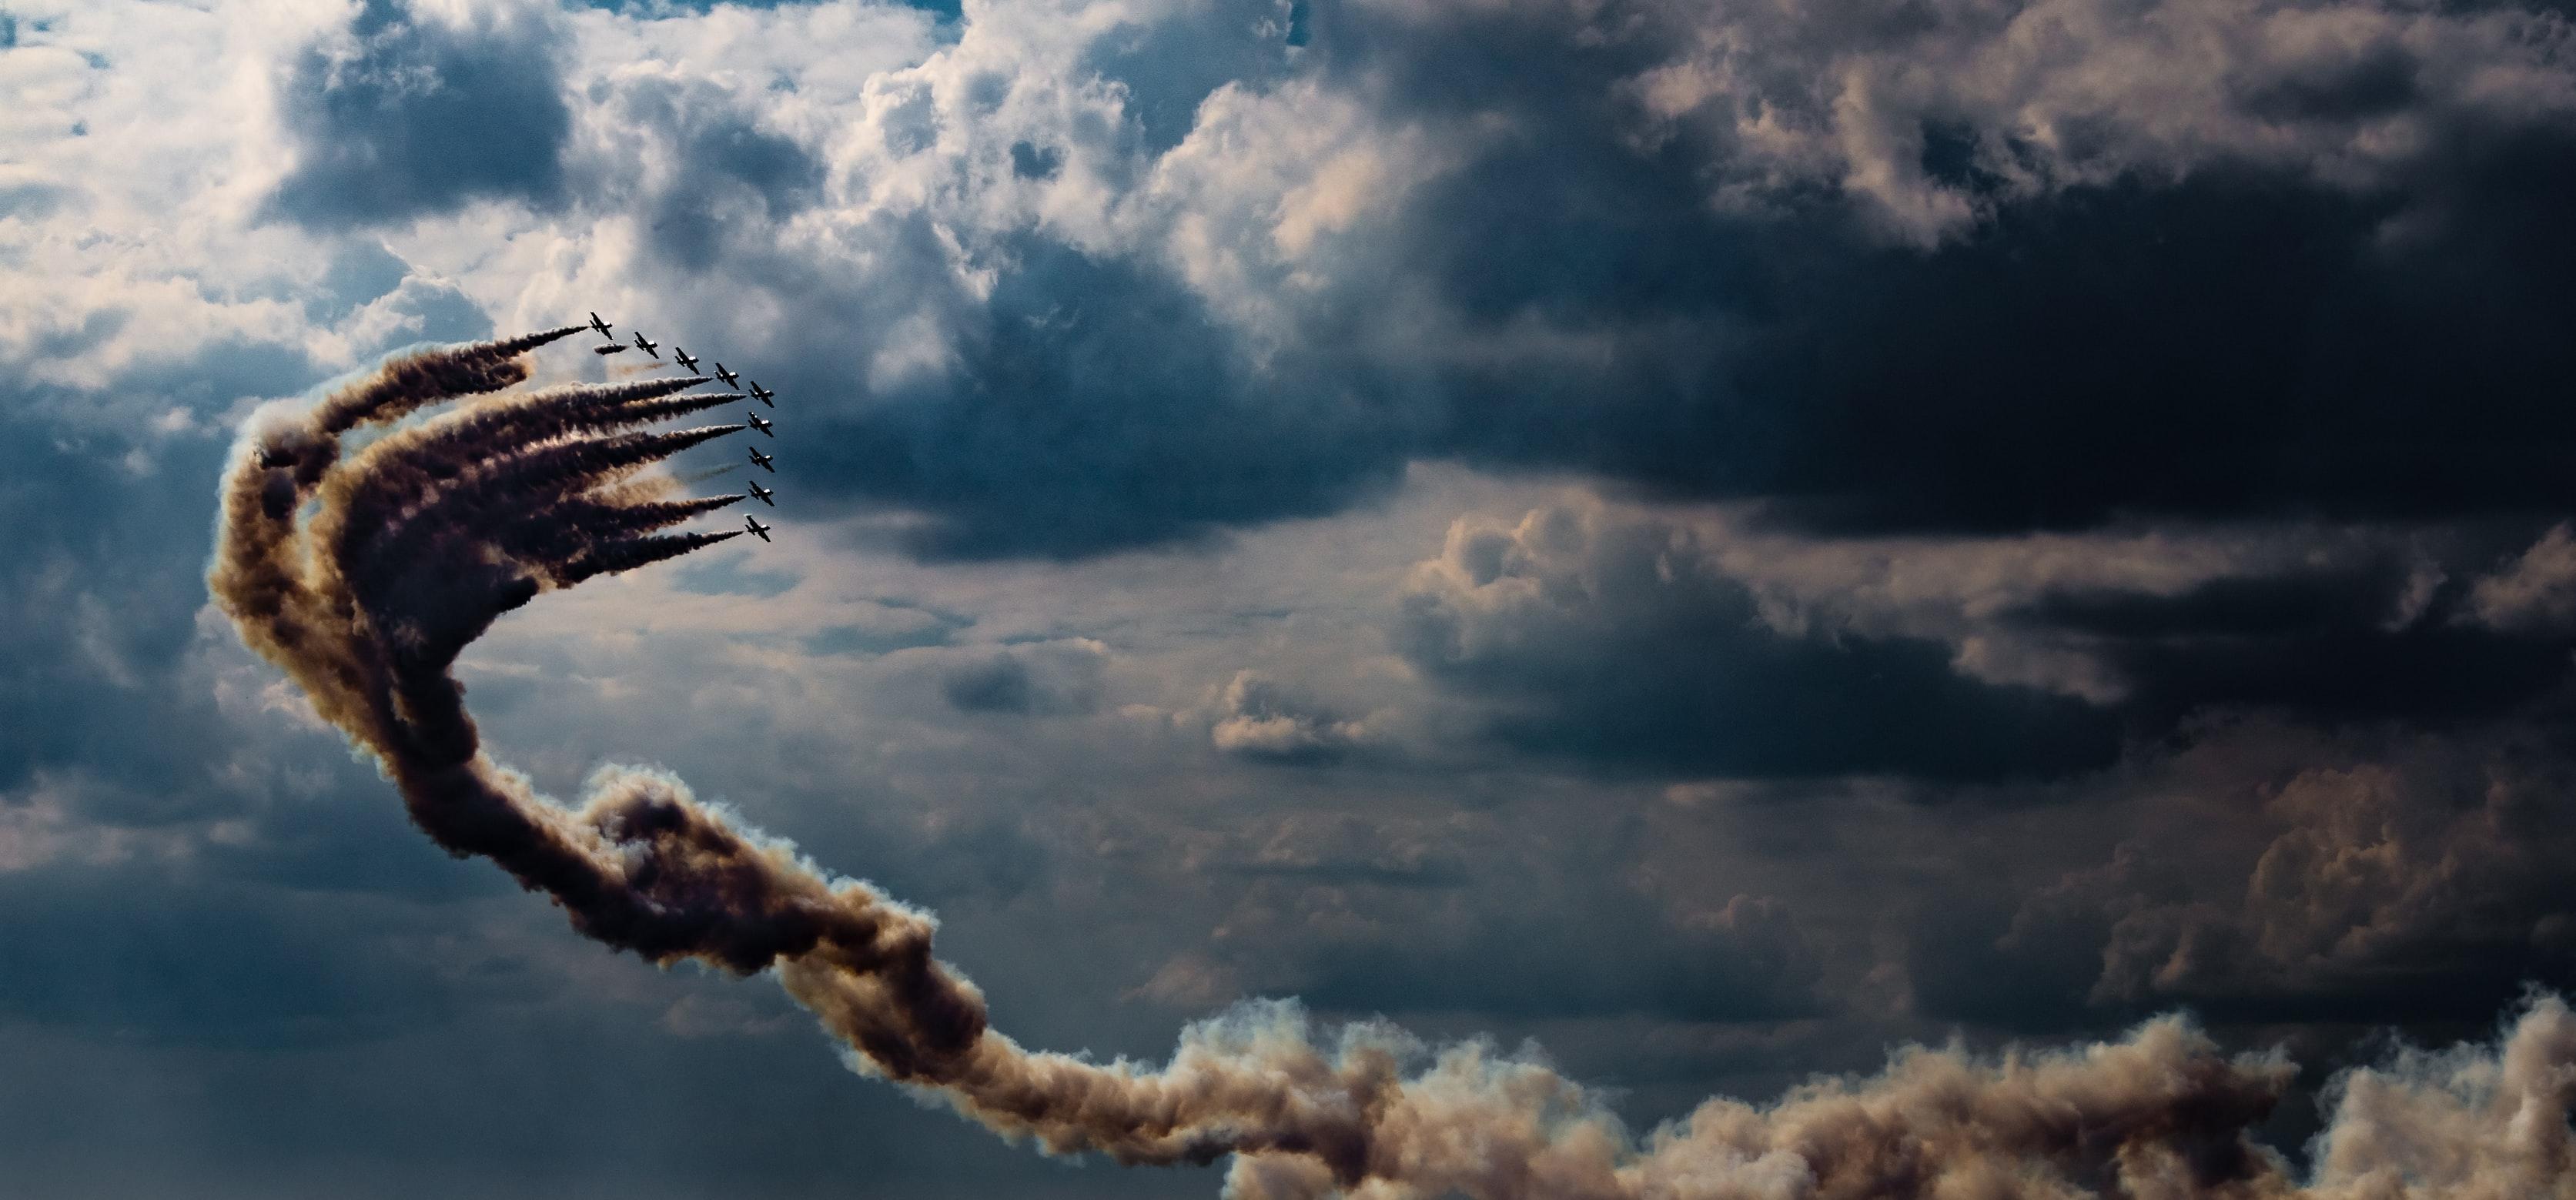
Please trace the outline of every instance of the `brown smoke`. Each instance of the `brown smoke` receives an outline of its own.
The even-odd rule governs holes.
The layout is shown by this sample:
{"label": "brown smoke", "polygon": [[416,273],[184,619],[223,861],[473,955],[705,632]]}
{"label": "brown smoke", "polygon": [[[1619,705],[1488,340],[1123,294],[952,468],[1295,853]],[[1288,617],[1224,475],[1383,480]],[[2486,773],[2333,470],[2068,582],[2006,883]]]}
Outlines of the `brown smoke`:
{"label": "brown smoke", "polygon": [[734,535],[654,532],[740,497],[671,501],[642,467],[735,426],[665,433],[639,427],[721,401],[676,395],[698,379],[573,386],[480,401],[342,456],[341,437],[438,403],[504,389],[527,378],[523,353],[578,329],[411,355],[335,393],[302,419],[260,431],[226,476],[213,593],[248,642],[303,687],[320,712],[380,760],[419,825],[452,854],[484,856],[560,904],[583,933],[661,964],[692,958],[742,975],[769,970],[870,1070],[938,1097],[969,1118],[1059,1152],[1101,1152],[1125,1164],[1234,1161],[1227,1187],[1240,1200],[1298,1197],[1685,1198],[2333,1198],[2576,1196],[2567,1105],[2576,1086],[2576,1021],[2556,999],[2535,1000],[2495,1050],[2415,1057],[2343,1077],[2315,1179],[2303,1183],[2247,1135],[2286,1093],[2294,1069],[2275,1056],[2230,1057],[2180,1019],[2152,1021],[2118,1043],[1982,1060],[1956,1049],[1905,1051],[1878,1077],[1812,1082],[1766,1108],[1717,1099],[1639,1142],[1592,1092],[1539,1064],[1474,1043],[1434,1051],[1379,1023],[1319,1032],[1290,1004],[1259,1004],[1190,1028],[1162,1068],[1028,1051],[990,1028],[978,989],[932,955],[933,920],[859,883],[826,878],[783,846],[700,805],[676,777],[640,769],[604,771],[578,808],[553,803],[485,754],[449,665],[497,617],[548,589],[675,556]]}

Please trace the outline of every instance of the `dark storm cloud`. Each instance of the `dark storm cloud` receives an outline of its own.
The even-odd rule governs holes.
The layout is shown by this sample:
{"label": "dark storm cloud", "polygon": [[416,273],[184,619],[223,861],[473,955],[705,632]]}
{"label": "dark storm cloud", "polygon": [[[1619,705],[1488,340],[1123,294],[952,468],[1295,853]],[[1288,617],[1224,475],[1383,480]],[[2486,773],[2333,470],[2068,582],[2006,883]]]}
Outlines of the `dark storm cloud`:
{"label": "dark storm cloud", "polygon": [[476,199],[516,198],[545,203],[558,197],[564,181],[559,155],[571,129],[571,115],[548,40],[532,19],[479,16],[464,26],[413,11],[400,0],[367,0],[347,31],[304,49],[284,72],[278,99],[282,118],[295,143],[296,163],[269,202],[278,214],[312,228],[339,228],[400,221],[454,210]]}
{"label": "dark storm cloud", "polygon": [[1903,946],[1887,968],[1901,972],[1910,1010],[1924,1017],[2028,1033],[2080,1030],[2184,1005],[2216,1022],[2305,1027],[2328,1042],[2391,1026],[2429,1037],[2452,1037],[2533,988],[2576,981],[2576,892],[2552,865],[2570,851],[2564,799],[2576,769],[2561,695],[2521,718],[2435,733],[2388,721],[2327,730],[2259,716],[2200,721],[2164,744],[2135,751],[2117,770],[2058,784],[2055,836],[1997,821],[1998,845],[1957,848],[1969,869],[1946,878],[1897,921]]}
{"label": "dark storm cloud", "polygon": [[2318,727],[2401,719],[2422,730],[2468,731],[2523,712],[2565,686],[2576,658],[2576,630],[2564,619],[2569,537],[2560,528],[2532,538],[2528,521],[2393,531],[2365,527],[2165,528],[2078,537],[1834,540],[1766,533],[1740,516],[1624,508],[1585,499],[1531,511],[1515,525],[1476,515],[1455,523],[1440,554],[1416,566],[1390,624],[1395,647],[1453,695],[1475,700],[1499,743],[1622,771],[1749,777],[1866,773],[1955,780],[2069,776],[2109,766],[2124,749],[2164,740],[2211,711],[2257,711]]}
{"label": "dark storm cloud", "polygon": [[2495,716],[2543,696],[2567,677],[2576,637],[2523,615],[2544,603],[2545,583],[2523,579],[2550,563],[2555,545],[2546,538],[2521,557],[2522,576],[2469,577],[2493,538],[2467,537],[2451,551],[2448,571],[2429,559],[2389,556],[2319,568],[2297,566],[2219,578],[2175,595],[2074,590],[2042,594],[2027,609],[2004,618],[2086,647],[2129,685],[2120,707],[2132,723],[2152,733],[2210,705],[2274,709],[2329,722],[2400,717],[2441,722]]}
{"label": "dark storm cloud", "polygon": [[[820,495],[917,509],[913,548],[926,555],[1075,557],[1350,506],[1422,456],[1506,469],[1581,469],[1663,497],[1760,498],[1780,526],[1813,532],[2078,530],[2130,518],[2423,520],[2558,513],[2576,500],[2557,465],[2576,444],[2576,419],[2551,397],[2576,360],[2563,346],[2576,244],[2542,200],[2576,175],[2576,138],[2540,26],[2517,34],[2509,12],[2426,14],[2368,4],[2191,13],[2222,61],[2211,67],[2144,18],[2053,0],[2028,14],[2088,31],[2035,49],[1985,7],[1947,3],[1866,19],[1825,4],[1721,11],[1698,6],[1321,7],[1303,52],[1244,32],[1283,16],[1256,5],[1208,26],[1184,17],[1091,42],[1079,69],[1125,89],[1133,135],[1037,124],[1003,102],[1031,86],[981,64],[905,77],[879,118],[895,172],[933,171],[935,200],[870,206],[856,233],[883,285],[867,293],[761,241],[802,198],[808,154],[747,126],[741,167],[711,167],[650,207],[674,266],[759,280],[807,327],[762,332],[797,394],[833,398],[806,475]],[[1380,144],[1420,146],[1424,178],[1374,190],[1364,218],[1286,258],[1267,192],[1185,231],[1243,248],[1245,275],[1182,279],[1180,234],[1147,220],[1139,245],[1038,215],[1058,189],[1105,187],[1138,207],[1241,130],[1207,125],[1235,107],[1311,89],[1310,124],[1349,104]],[[867,386],[863,355],[893,345],[901,329],[944,365]],[[1915,58],[2015,81],[2025,104],[1903,65]],[[1732,44],[1765,46],[1758,64],[1723,58]]]}
{"label": "dark storm cloud", "polygon": [[891,396],[888,404],[826,415],[806,458],[826,487],[923,508],[933,519],[910,536],[912,549],[933,557],[1080,556],[1143,543],[1203,536],[1226,524],[1327,512],[1395,483],[1401,460],[1333,437],[1335,417],[1312,392],[1271,393],[1256,383],[1252,365],[1193,293],[1141,265],[1028,239],[962,335],[957,376]]}
{"label": "dark storm cloud", "polygon": [[[1532,316],[1621,345],[1611,364],[1451,376],[1456,416],[1441,444],[1475,462],[1584,466],[1673,495],[1774,498],[1782,520],[1818,529],[1992,530],[2093,526],[2122,511],[2223,515],[2434,516],[2565,507],[2572,495],[2558,463],[2576,430],[2550,388],[2576,361],[2549,332],[2576,313],[2549,283],[2576,261],[2576,239],[2529,204],[2576,169],[2576,136],[2550,129],[2474,130],[2382,187],[2358,192],[2317,184],[2297,170],[2214,163],[2177,182],[2142,173],[1996,202],[1986,216],[1926,249],[1872,236],[1857,198],[1820,189],[1758,213],[1711,212],[1699,160],[1676,141],[1647,153],[1624,141],[1602,77],[1636,64],[1510,51],[1489,66],[1421,72],[1423,105],[1503,108],[1525,118],[1520,136],[1434,188],[1409,213],[1401,253],[1462,313],[1494,330]],[[1529,94],[1595,98],[1537,112]],[[1369,60],[1415,68],[1408,43]],[[1452,44],[1484,52],[1496,44],[1482,29]]]}
{"label": "dark storm cloud", "polygon": [[2323,745],[2317,761],[2246,799],[2260,806],[2231,820],[2241,837],[2234,844],[2152,829],[2122,843],[2108,862],[2074,871],[2026,901],[1998,948],[2007,952],[2071,936],[2099,947],[2088,1000],[2134,1008],[2179,1000],[2236,1019],[2368,1021],[2475,1020],[2529,984],[2576,980],[2576,890],[2555,867],[2576,844],[2562,804],[2575,775],[2564,736],[2516,730],[2475,738],[2384,737],[2368,752]]}
{"label": "dark storm cloud", "polygon": [[1489,731],[1507,745],[1604,764],[1673,773],[1758,776],[1886,772],[1944,778],[1973,778],[2108,765],[2119,748],[2114,717],[2074,698],[1976,681],[1953,669],[1949,649],[1926,640],[1782,634],[1764,624],[1751,591],[1709,564],[1689,530],[1657,521],[1624,520],[1600,508],[1536,510],[1516,527],[1457,526],[1441,556],[1415,569],[1392,633],[1398,649],[1433,677],[1503,704]]}
{"label": "dark storm cloud", "polygon": [[[1676,490],[1784,496],[1783,519],[1825,527],[1978,530],[2095,525],[2122,510],[2217,516],[2321,514],[2349,518],[2437,518],[2496,511],[2560,511],[2574,498],[2556,463],[2576,426],[2547,396],[2550,380],[2576,364],[2543,331],[2572,315],[2535,295],[2541,276],[2566,269],[2569,247],[2554,229],[2528,226],[2530,257],[2515,263],[2486,252],[2466,228],[2389,249],[2380,244],[2390,210],[2256,179],[2206,179],[2168,191],[2127,184],[2006,211],[1967,243],[1934,251],[1825,256],[1781,273],[1785,319],[1763,323],[1759,349],[1737,371],[1748,401],[1796,407],[1771,436],[1769,460],[1747,462],[1711,438],[1704,466],[1660,465],[1636,474]],[[2548,151],[2542,177],[2576,168],[2574,144]],[[2516,221],[2492,201],[2471,222]]]}

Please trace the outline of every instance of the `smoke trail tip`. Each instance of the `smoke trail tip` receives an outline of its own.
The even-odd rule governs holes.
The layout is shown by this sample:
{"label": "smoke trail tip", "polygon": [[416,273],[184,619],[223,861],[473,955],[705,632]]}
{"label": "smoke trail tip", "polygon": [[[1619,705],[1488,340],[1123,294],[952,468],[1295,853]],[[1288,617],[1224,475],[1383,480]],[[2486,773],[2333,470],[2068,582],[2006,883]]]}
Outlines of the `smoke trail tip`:
{"label": "smoke trail tip", "polygon": [[567,325],[524,335],[495,343],[494,348],[504,355],[513,355],[534,349],[580,332],[588,326],[581,325]]}
{"label": "smoke trail tip", "polygon": [[674,558],[741,536],[745,530],[719,531],[634,537],[601,544],[582,559],[563,570],[559,578],[562,586],[572,586],[595,576],[620,573]]}

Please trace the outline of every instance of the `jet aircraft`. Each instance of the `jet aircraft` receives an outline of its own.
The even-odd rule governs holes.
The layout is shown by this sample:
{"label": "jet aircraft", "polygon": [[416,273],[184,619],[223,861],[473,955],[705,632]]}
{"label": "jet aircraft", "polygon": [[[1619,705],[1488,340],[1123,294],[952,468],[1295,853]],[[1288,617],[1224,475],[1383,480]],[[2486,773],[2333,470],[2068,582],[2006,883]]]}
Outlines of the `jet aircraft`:
{"label": "jet aircraft", "polygon": [[774,439],[774,424],[760,417],[755,410],[748,414],[748,424]]}
{"label": "jet aircraft", "polygon": [[757,535],[765,542],[771,542],[770,532],[773,527],[763,525],[753,518],[746,514],[745,519],[747,530]]}
{"label": "jet aircraft", "polygon": [[633,344],[638,348],[644,350],[658,360],[660,357],[658,353],[658,343],[647,340],[638,330],[633,336]]}
{"label": "jet aircraft", "polygon": [[614,334],[611,326],[600,319],[595,311],[589,312],[590,320],[590,326],[595,329],[604,337],[613,338]]}
{"label": "jet aircraft", "polygon": [[699,360],[687,354],[683,348],[675,346],[674,358],[685,369],[693,373],[697,370]]}
{"label": "jet aircraft", "polygon": [[775,507],[774,490],[765,488],[760,485],[755,481],[748,481],[747,486],[750,495],[768,505]]}
{"label": "jet aircraft", "polygon": [[766,405],[774,407],[774,391],[761,387],[756,380],[752,380],[749,393]]}
{"label": "jet aircraft", "polygon": [[739,383],[739,374],[727,370],[720,361],[714,364],[716,368],[715,375],[737,391],[741,390]]}
{"label": "jet aircraft", "polygon": [[753,462],[764,469],[775,473],[774,460],[772,456],[763,454],[755,447],[750,447],[749,451],[750,457]]}
{"label": "jet aircraft", "polygon": [[632,347],[619,343],[611,342],[594,348],[594,353],[603,356],[627,352]]}

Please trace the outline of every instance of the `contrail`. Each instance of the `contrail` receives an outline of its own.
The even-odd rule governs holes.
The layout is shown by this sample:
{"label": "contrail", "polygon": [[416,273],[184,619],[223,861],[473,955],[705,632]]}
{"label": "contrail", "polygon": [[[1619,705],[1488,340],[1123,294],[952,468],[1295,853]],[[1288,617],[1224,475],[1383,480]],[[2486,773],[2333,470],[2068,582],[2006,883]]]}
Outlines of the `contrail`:
{"label": "contrail", "polygon": [[626,767],[601,772],[577,808],[552,802],[484,753],[450,665],[495,619],[544,591],[683,554],[736,535],[656,532],[741,497],[670,500],[642,467],[737,426],[654,433],[641,427],[733,399],[677,395],[698,378],[574,386],[477,401],[343,455],[344,434],[525,381],[525,353],[581,327],[521,338],[412,353],[333,393],[307,415],[257,430],[226,473],[211,590],[249,645],[285,670],[330,720],[381,762],[419,826],[452,854],[484,856],[560,904],[584,934],[662,965],[692,958],[742,975],[770,970],[868,1070],[931,1095],[1002,1134],[1131,1164],[1203,1163],[1233,1155],[1226,1191],[1238,1200],[1339,1196],[1647,1200],[1859,1200],[1886,1197],[2394,1200],[2401,1197],[2576,1197],[2568,1109],[2576,1087],[2576,1017],[2556,998],[2535,998],[2493,1048],[2410,1058],[2342,1075],[2314,1175],[2303,1181],[2250,1134],[2289,1090],[2296,1069],[2278,1055],[2230,1056],[2180,1018],[2153,1020],[2117,1042],[1983,1059],[1955,1048],[1901,1051],[1878,1076],[1813,1081],[1768,1107],[1717,1099],[1638,1140],[1593,1092],[1538,1063],[1475,1043],[1432,1049],[1381,1022],[1318,1030],[1293,1003],[1260,1003],[1188,1028],[1162,1067],[1026,1050],[989,1026],[983,995],[933,954],[934,920],[860,883],[826,876],[780,843],[704,807],[670,774]]}

